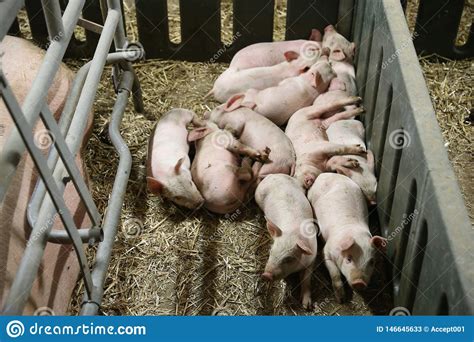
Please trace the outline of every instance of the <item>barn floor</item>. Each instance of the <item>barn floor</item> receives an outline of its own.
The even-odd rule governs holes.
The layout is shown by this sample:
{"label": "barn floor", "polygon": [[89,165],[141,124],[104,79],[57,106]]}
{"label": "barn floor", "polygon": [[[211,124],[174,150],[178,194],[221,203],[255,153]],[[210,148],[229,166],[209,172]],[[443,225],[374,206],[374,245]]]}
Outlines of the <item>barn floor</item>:
{"label": "barn floor", "polygon": [[[136,69],[142,84],[146,110],[143,115],[134,113],[131,103],[128,107],[122,126],[122,133],[133,155],[133,165],[122,214],[122,223],[115,244],[107,281],[102,310],[105,315],[329,315],[356,315],[387,314],[392,307],[391,286],[386,280],[384,260],[378,263],[378,275],[364,295],[354,294],[349,302],[342,305],[335,303],[328,274],[320,259],[315,265],[313,292],[314,308],[310,311],[304,311],[299,304],[297,279],[269,284],[259,279],[267,258],[270,241],[264,225],[264,218],[252,201],[230,215],[221,216],[202,210],[195,212],[186,211],[147,193],[145,186],[145,164],[147,139],[156,120],[169,109],[179,107],[193,109],[200,115],[217,104],[212,102],[203,102],[202,97],[211,88],[213,80],[227,67],[223,64],[195,63],[153,60],[137,64]],[[463,122],[472,109],[472,82],[474,70],[472,60],[450,61],[431,57],[420,60],[434,104],[447,149],[472,218],[473,214],[472,203],[474,193],[470,176],[473,172],[472,125]],[[86,158],[93,194],[101,211],[105,211],[113,183],[118,160],[108,137],[107,128],[115,95],[112,90],[107,70],[100,86],[95,107],[94,133],[88,145]],[[224,0],[222,15],[224,42],[230,42],[232,19],[230,1]],[[178,3],[174,0],[170,4],[170,24],[172,40],[177,42],[179,34]],[[277,7],[275,26],[275,40],[283,39],[285,7]],[[465,40],[473,10],[473,0],[468,0],[459,41]],[[77,313],[83,285],[78,285],[70,307],[71,314]],[[411,0],[408,7],[409,25],[413,27],[413,13],[419,0]],[[133,41],[138,39],[132,19],[128,24],[128,31]],[[68,61],[73,68],[78,68],[84,61]],[[134,18],[133,9],[128,9],[128,18]]]}

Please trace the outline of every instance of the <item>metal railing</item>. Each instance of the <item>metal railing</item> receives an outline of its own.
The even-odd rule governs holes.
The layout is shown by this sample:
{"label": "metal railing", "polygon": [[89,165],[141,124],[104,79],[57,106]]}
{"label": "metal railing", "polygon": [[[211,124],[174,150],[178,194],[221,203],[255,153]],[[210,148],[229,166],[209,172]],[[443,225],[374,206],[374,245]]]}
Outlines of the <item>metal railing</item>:
{"label": "metal railing", "polygon": [[[120,135],[119,128],[129,97],[133,94],[135,109],[140,112],[143,108],[140,87],[130,61],[135,60],[140,51],[123,51],[128,45],[123,22],[120,0],[100,0],[104,25],[88,22],[83,26],[101,34],[93,58],[78,71],[69,94],[59,124],[54,118],[46,103],[46,95],[72,37],[74,29],[80,20],[85,0],[70,0],[62,14],[59,0],[42,0],[50,43],[36,77],[21,108],[13,93],[5,76],[0,68],[0,95],[6,105],[15,125],[0,154],[0,202],[4,198],[21,157],[27,148],[40,175],[37,185],[28,206],[27,219],[32,228],[31,236],[36,237],[28,242],[2,310],[7,315],[22,314],[37,274],[47,243],[72,244],[78,259],[85,286],[85,291],[81,314],[93,315],[98,313],[103,293],[103,287],[122,206],[131,166],[131,155]],[[116,102],[111,115],[110,138],[120,158],[115,181],[105,217],[103,221],[88,189],[75,163],[74,157],[78,152],[84,136],[88,116],[91,111],[100,79],[106,64],[112,64],[115,80],[118,85]],[[67,181],[72,181],[92,222],[92,227],[77,228],[63,197]],[[0,3],[0,40],[4,37],[24,2],[8,0]],[[32,131],[39,117],[55,139],[47,158],[35,145]],[[90,269],[82,243],[99,243],[94,266]],[[56,213],[61,218],[65,231],[52,229]],[[113,42],[117,52],[109,53]]]}

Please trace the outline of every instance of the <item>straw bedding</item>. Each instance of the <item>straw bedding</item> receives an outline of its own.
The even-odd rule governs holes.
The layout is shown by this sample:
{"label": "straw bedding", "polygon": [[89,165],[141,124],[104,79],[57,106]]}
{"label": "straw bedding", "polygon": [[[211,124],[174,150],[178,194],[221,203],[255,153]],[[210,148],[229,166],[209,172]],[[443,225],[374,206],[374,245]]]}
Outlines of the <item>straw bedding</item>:
{"label": "straw bedding", "polygon": [[[106,284],[102,310],[104,315],[194,315],[198,314],[211,315],[349,315],[386,314],[393,306],[384,260],[379,261],[372,286],[362,296],[354,294],[351,301],[341,305],[336,303],[332,292],[330,280],[321,259],[317,260],[313,277],[313,309],[308,312],[300,308],[298,278],[269,284],[259,279],[268,255],[270,242],[263,217],[252,200],[234,213],[226,215],[217,215],[205,210],[194,212],[185,210],[148,193],[145,186],[145,166],[147,139],[155,122],[170,108],[183,107],[196,111],[200,115],[217,104],[211,101],[203,101],[203,97],[212,86],[213,81],[226,68],[224,64],[153,60],[135,64],[143,90],[146,113],[136,115],[130,102],[124,117],[121,132],[133,156],[133,164]],[[472,107],[472,61],[454,62],[422,58],[421,62],[437,111],[437,116],[445,138],[449,142],[448,150],[467,202],[472,204],[473,190],[468,188],[468,166],[472,166],[472,156],[469,152],[473,127],[462,123]],[[108,125],[115,96],[110,83],[110,70],[106,70],[100,84],[95,107],[95,118],[93,135],[88,145],[86,159],[93,194],[101,212],[105,212],[118,163],[116,154],[108,138]],[[223,1],[222,20],[223,41],[230,43],[232,18],[230,1]],[[175,0],[170,4],[170,28],[172,40],[179,41],[179,20],[177,4]],[[280,4],[276,9],[274,40],[282,40],[284,36],[285,8]],[[139,40],[134,23],[134,8],[127,9],[128,33],[132,41]],[[78,312],[84,286],[79,282],[69,308],[72,314]],[[73,68],[79,68],[85,61],[68,61]],[[409,12],[417,5],[412,1],[409,5]],[[92,261],[94,252],[92,248],[88,253]],[[377,232],[377,223],[371,226]]]}

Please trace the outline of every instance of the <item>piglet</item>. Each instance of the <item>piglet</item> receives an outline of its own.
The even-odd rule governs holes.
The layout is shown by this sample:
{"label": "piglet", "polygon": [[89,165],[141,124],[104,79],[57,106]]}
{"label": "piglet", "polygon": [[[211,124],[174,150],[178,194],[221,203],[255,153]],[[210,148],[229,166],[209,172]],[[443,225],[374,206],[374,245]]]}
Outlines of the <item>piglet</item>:
{"label": "piglet", "polygon": [[[325,130],[330,124],[339,120],[349,119],[364,112],[362,108],[358,108],[342,112],[338,112],[343,106],[352,105],[358,103],[361,99],[357,97],[346,97],[303,108],[296,112],[290,119],[286,127],[286,134],[292,142],[296,153],[296,161],[295,176],[304,188],[309,189],[315,180],[321,173],[331,171],[336,171],[335,166],[327,162],[332,157],[336,155],[357,154],[361,154],[365,153],[365,148],[360,144],[339,144],[328,141]],[[355,158],[343,157],[340,160],[342,166],[350,169],[358,167],[358,162]],[[325,93],[321,97],[325,96],[330,93]]]}
{"label": "piglet", "polygon": [[215,122],[220,128],[229,130],[244,144],[258,150],[263,150],[267,147],[271,150],[268,160],[262,165],[254,164],[256,178],[256,184],[267,175],[276,173],[293,174],[295,165],[295,153],[291,142],[281,129],[268,119],[248,108],[238,106],[235,108],[231,98],[227,103],[220,105],[211,112],[206,115],[210,121]]}
{"label": "piglet", "polygon": [[[366,158],[359,155],[333,156],[328,162],[331,168],[335,169],[338,173],[343,174],[352,179],[360,187],[370,204],[374,205],[376,202],[376,197],[377,181],[374,172],[374,157],[372,152],[368,149]],[[343,120],[332,123],[326,131],[329,141],[333,143],[348,145],[353,144],[358,144],[365,147],[364,138],[365,134],[365,130],[362,123],[356,120]],[[357,160],[358,164],[357,168],[351,169],[344,166],[344,158],[349,158]]]}
{"label": "piglet", "polygon": [[355,71],[353,63],[353,60],[355,52],[355,43],[349,41],[343,36],[337,32],[334,26],[330,25],[325,28],[323,42],[323,49],[330,49],[329,57],[333,69],[337,75],[337,80],[340,82],[332,84],[334,90],[338,89],[347,92],[348,95],[357,95],[357,88],[355,78]]}
{"label": "piglet", "polygon": [[309,40],[299,40],[259,43],[250,45],[242,49],[235,54],[230,64],[229,68],[240,70],[259,67],[271,66],[285,61],[284,54],[287,51],[299,51],[304,52],[305,50],[314,46],[314,42],[321,42],[322,37],[319,30],[313,29]]}
{"label": "piglet", "polygon": [[[252,167],[251,159],[258,160],[263,162],[267,160],[269,151],[266,149],[262,151],[258,151],[247,146],[241,143],[227,130],[222,130],[218,128],[216,124],[210,122],[204,127],[196,128],[189,133],[188,142],[196,141],[196,154],[191,167],[192,178],[205,200],[204,207],[216,213],[223,214],[232,212],[239,208],[245,201],[248,189],[254,179]],[[239,155],[247,156],[242,160]]]}
{"label": "piglet", "polygon": [[296,180],[288,175],[276,174],[268,176],[258,185],[255,195],[255,200],[264,213],[267,221],[267,228],[273,240],[268,260],[262,277],[270,281],[282,279],[295,272],[301,272],[301,298],[303,306],[308,309],[311,305],[311,278],[312,268],[317,252],[317,231],[310,203]]}
{"label": "piglet", "polygon": [[235,95],[234,99],[234,103],[242,106],[249,107],[278,125],[282,125],[286,123],[291,116],[298,110],[304,107],[311,105],[316,98],[327,90],[331,81],[336,75],[333,71],[328,61],[327,56],[322,56],[319,61],[312,66],[307,72],[298,76],[285,79],[276,86],[261,90],[251,89],[246,92],[245,96]]}
{"label": "piglet", "polygon": [[249,89],[254,89],[261,90],[278,85],[282,81],[287,78],[297,76],[309,70],[310,68],[320,57],[321,47],[319,43],[313,42],[313,52],[301,55],[293,51],[286,51],[284,54],[286,61],[280,63],[272,66],[260,67],[240,70],[230,67],[219,76],[212,89],[206,96],[207,97],[212,94],[216,100],[222,103],[227,101],[233,95],[246,92]]}
{"label": "piglet", "polygon": [[193,121],[197,122],[198,120],[195,114],[191,111],[184,109],[173,109],[165,114],[159,121],[155,127],[151,135],[148,146],[147,173],[147,182],[149,190],[153,193],[160,194],[181,206],[191,209],[195,209],[200,207],[204,203],[204,199],[193,182],[190,169],[189,146],[187,139],[188,133],[186,126]]}
{"label": "piglet", "polygon": [[323,238],[326,243],[324,247],[324,257],[326,266],[330,274],[336,297],[339,302],[343,301],[345,297],[344,287],[340,276],[341,272],[347,280],[350,286],[356,290],[362,290],[368,286],[374,270],[376,252],[385,250],[386,240],[379,236],[372,236],[368,224],[368,216],[366,200],[358,185],[347,177],[333,173],[324,173],[318,177],[308,193],[308,198],[312,205]]}

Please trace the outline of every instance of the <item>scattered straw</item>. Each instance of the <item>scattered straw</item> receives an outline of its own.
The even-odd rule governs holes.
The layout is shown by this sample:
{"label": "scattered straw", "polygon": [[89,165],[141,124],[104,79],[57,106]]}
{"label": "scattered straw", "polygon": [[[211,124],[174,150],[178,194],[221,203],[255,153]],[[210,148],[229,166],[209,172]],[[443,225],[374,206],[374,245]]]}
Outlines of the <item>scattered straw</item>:
{"label": "scattered straw", "polygon": [[[102,310],[105,315],[197,314],[216,315],[307,315],[360,315],[387,313],[392,305],[390,290],[384,277],[383,263],[379,263],[373,287],[367,291],[365,299],[355,294],[350,302],[340,305],[335,302],[327,272],[319,259],[314,273],[313,294],[315,306],[311,312],[303,311],[299,304],[297,278],[270,284],[261,281],[259,276],[265,264],[270,243],[262,215],[252,201],[231,215],[221,216],[202,210],[196,213],[186,211],[147,193],[145,186],[145,164],[147,139],[156,120],[173,107],[189,108],[200,114],[214,106],[213,102],[203,102],[202,98],[211,87],[214,79],[226,68],[226,64],[215,64],[155,60],[136,64],[136,69],[142,85],[146,111],[143,115],[134,113],[132,105],[128,106],[121,128],[121,132],[133,155],[133,164],[106,284]],[[473,192],[468,186],[472,173],[472,127],[462,123],[472,108],[472,61],[450,61],[423,58],[421,62],[445,139],[449,142],[448,151],[471,211]],[[116,154],[109,140],[107,129],[115,96],[112,89],[107,68],[101,81],[95,106],[95,118],[93,135],[87,147],[86,161],[93,194],[101,212],[105,212],[111,191],[118,162]],[[230,0],[222,3],[222,26],[223,40],[229,44],[232,37],[232,13]],[[286,6],[277,0],[274,40],[284,40]],[[171,1],[170,5],[170,34],[173,41],[179,41],[179,22],[177,1]],[[132,40],[137,40],[134,8],[127,8],[127,31]],[[70,312],[77,313],[84,288],[80,282],[71,303]],[[469,24],[467,19],[472,10],[472,0],[463,17],[463,29],[459,36],[460,42],[465,41]],[[413,14],[418,0],[410,2],[408,9],[410,26],[414,27]],[[78,69],[85,61],[68,61],[69,66]],[[24,16],[20,23],[23,29],[28,27]],[[89,258],[93,259],[93,250],[89,250]]]}

